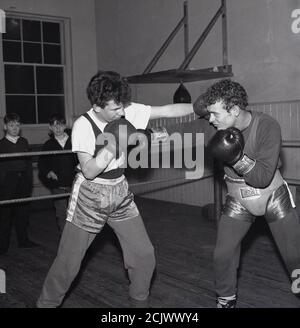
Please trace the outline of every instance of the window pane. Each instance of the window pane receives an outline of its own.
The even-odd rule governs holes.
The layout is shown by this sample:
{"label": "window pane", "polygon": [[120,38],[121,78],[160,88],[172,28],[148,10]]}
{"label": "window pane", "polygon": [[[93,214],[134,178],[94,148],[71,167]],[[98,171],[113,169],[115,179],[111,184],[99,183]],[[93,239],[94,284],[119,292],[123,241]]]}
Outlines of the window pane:
{"label": "window pane", "polygon": [[41,41],[41,25],[39,21],[29,20],[22,20],[23,32],[23,40],[26,41]]}
{"label": "window pane", "polygon": [[62,94],[64,93],[63,78],[63,69],[60,67],[44,67],[38,66],[37,69],[37,93],[40,94]]}
{"label": "window pane", "polygon": [[20,19],[10,18],[6,18],[6,33],[3,33],[2,35],[3,39],[21,40],[20,25]]}
{"label": "window pane", "polygon": [[60,25],[59,23],[47,22],[43,22],[43,40],[44,42],[55,43],[60,43]]}
{"label": "window pane", "polygon": [[22,62],[21,53],[21,42],[5,41],[3,41],[3,60],[9,62]]}
{"label": "window pane", "polygon": [[15,65],[10,65],[6,64],[5,67],[5,92],[7,93],[26,94],[30,94],[34,93],[34,81],[33,66]]}
{"label": "window pane", "polygon": [[41,63],[42,59],[41,48],[41,44],[33,43],[29,43],[25,42],[23,43],[24,53],[24,62],[35,63]]}
{"label": "window pane", "polygon": [[9,113],[14,112],[18,114],[21,118],[21,120],[23,124],[35,124],[36,122],[35,105],[35,97],[33,96],[6,96],[6,112]]}
{"label": "window pane", "polygon": [[62,96],[38,96],[38,123],[48,123],[49,119],[52,114],[57,113],[61,114],[63,116],[65,115],[64,104],[64,97]]}
{"label": "window pane", "polygon": [[44,44],[44,63],[49,64],[61,64],[61,49],[60,45],[52,45]]}

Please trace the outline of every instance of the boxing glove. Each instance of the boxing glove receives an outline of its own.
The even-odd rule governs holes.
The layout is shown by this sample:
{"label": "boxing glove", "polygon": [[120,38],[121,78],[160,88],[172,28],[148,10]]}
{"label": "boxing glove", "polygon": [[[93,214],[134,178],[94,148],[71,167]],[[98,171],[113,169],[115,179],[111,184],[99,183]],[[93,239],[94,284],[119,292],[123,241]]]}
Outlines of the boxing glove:
{"label": "boxing glove", "polygon": [[200,95],[193,104],[193,109],[196,115],[200,117],[198,118],[203,118],[207,120],[209,120],[210,116],[210,114],[207,108],[204,104],[203,97],[203,95]]}
{"label": "boxing glove", "polygon": [[217,131],[213,138],[211,140],[208,147],[212,155],[217,159],[221,161],[225,164],[233,167],[233,168],[238,174],[242,176],[246,174],[252,170],[255,165],[255,161],[247,156],[244,152],[244,145],[245,145],[243,136],[240,130],[236,128],[232,127],[227,129]]}
{"label": "boxing glove", "polygon": [[[104,144],[109,151],[113,152],[118,159],[121,152],[126,152],[127,147],[131,145],[136,145],[137,141],[137,131],[133,125],[128,121],[124,118],[120,118],[120,119],[110,122],[106,125],[104,129],[104,133],[99,135],[97,139],[96,144]],[[104,143],[104,138],[107,141]]]}

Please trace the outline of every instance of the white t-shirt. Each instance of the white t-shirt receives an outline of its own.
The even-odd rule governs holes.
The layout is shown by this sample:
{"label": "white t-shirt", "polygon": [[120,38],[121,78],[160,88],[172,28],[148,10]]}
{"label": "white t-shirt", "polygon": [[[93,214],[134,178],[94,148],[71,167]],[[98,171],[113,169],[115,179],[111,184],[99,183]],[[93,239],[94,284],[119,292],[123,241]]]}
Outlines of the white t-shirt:
{"label": "white t-shirt", "polygon": [[[93,156],[95,151],[95,145],[96,141],[93,129],[91,124],[85,117],[81,116],[74,122],[72,129],[72,152],[84,152],[89,154]],[[136,103],[133,103],[124,109],[125,113],[125,118],[137,129],[144,129],[147,127],[151,112],[151,106]],[[91,108],[87,113],[101,131],[103,131],[107,123],[104,123],[99,120]],[[105,172],[114,169],[118,167],[124,162],[125,158],[121,156],[118,160],[112,160],[109,165],[105,170]]]}

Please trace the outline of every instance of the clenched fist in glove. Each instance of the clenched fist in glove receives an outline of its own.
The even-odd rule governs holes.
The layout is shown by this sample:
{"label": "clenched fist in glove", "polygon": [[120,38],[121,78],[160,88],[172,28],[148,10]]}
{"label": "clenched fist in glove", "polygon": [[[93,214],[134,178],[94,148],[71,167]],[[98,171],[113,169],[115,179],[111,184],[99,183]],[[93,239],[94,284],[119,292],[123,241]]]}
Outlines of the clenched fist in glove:
{"label": "clenched fist in glove", "polygon": [[136,145],[137,141],[137,131],[133,125],[128,121],[124,118],[120,118],[120,119],[110,122],[106,125],[104,129],[104,133],[99,135],[97,138],[96,144],[100,144],[105,145],[108,150],[115,154],[116,158],[120,157],[120,152],[126,152],[127,147],[131,145]]}
{"label": "clenched fist in glove", "polygon": [[242,176],[251,171],[255,165],[255,161],[248,157],[244,152],[244,145],[245,145],[243,136],[240,130],[236,128],[232,127],[227,129],[217,131],[213,138],[211,140],[208,146],[212,155],[217,159],[221,161],[227,165],[232,166],[237,173]]}

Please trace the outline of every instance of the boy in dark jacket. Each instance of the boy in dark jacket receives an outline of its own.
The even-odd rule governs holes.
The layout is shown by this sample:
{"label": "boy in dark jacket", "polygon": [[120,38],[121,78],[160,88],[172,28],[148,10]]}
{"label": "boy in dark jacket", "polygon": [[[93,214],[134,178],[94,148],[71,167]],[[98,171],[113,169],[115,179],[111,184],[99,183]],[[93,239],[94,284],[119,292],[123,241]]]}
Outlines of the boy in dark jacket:
{"label": "boy in dark jacket", "polygon": [[[32,163],[29,157],[15,157],[11,158],[0,158],[0,200],[6,200],[29,197],[32,189]],[[28,237],[27,231],[29,220],[29,203],[25,202],[5,205],[0,205],[0,255],[6,253],[9,247],[10,237],[13,223],[15,227],[19,247],[25,248],[29,248],[37,246],[34,242],[30,241]],[[9,113],[4,118],[4,123],[5,137],[0,140],[0,153],[16,153],[29,151],[29,147],[27,139],[19,136],[20,130],[20,118],[18,114],[14,113]]]}
{"label": "boy in dark jacket", "polygon": [[[75,154],[62,154],[60,155],[44,155],[40,156],[38,164],[39,172],[39,177],[46,187],[50,189],[52,194],[58,194],[70,192],[75,173],[75,167],[77,163]],[[71,150],[71,139],[66,132],[66,122],[64,117],[58,114],[53,114],[49,121],[50,139],[46,141],[42,149],[44,151]],[[58,198],[54,200],[54,205],[56,212],[56,218],[59,230],[62,231],[65,223],[68,198]]]}

